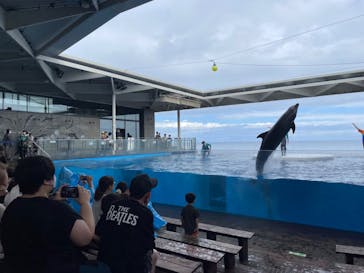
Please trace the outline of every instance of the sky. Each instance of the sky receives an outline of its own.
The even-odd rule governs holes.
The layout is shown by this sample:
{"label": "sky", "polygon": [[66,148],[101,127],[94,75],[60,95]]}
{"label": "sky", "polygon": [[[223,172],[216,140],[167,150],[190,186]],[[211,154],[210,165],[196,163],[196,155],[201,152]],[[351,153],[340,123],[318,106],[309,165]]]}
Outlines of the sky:
{"label": "sky", "polygon": [[[258,0],[252,1],[230,0],[225,1],[211,0],[186,0],[182,1],[154,0],[117,16],[64,52],[65,55],[73,56],[166,82],[206,92],[214,90],[331,73],[364,69],[364,0],[282,0],[268,1]],[[364,92],[344,95],[336,95],[302,99],[287,100],[188,110],[181,111],[181,125],[182,137],[195,137],[199,140],[204,139],[210,142],[235,141],[257,141],[256,136],[272,127],[289,106],[300,102],[296,123],[296,133],[289,139],[298,141],[333,140],[351,140],[361,142],[361,136],[352,125],[352,121],[364,129]],[[177,136],[177,112],[168,112],[156,113],[156,131]],[[210,69],[214,61],[219,70],[214,72]]]}

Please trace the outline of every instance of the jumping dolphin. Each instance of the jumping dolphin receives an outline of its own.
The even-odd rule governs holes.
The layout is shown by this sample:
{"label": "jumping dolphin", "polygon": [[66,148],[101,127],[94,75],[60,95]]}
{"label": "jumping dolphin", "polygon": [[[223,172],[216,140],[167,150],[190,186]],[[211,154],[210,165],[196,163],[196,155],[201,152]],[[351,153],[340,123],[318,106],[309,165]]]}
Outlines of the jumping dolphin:
{"label": "jumping dolphin", "polygon": [[271,154],[278,146],[282,140],[286,135],[291,128],[293,133],[295,132],[295,125],[294,120],[295,120],[299,104],[295,104],[288,109],[279,119],[271,129],[257,136],[257,138],[262,137],[262,142],[256,158],[256,167],[257,175],[261,175],[263,171],[264,165],[268,158]]}

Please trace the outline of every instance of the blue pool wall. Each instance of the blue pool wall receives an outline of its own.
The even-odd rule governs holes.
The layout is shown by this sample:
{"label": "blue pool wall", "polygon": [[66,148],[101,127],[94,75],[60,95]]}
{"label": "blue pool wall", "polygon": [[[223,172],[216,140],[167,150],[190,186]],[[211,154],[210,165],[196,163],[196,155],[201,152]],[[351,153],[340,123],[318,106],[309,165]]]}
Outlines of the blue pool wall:
{"label": "blue pool wall", "polygon": [[199,209],[249,216],[267,219],[352,231],[364,232],[364,187],[347,184],[282,179],[266,180],[243,179],[236,177],[229,177],[210,175],[182,174],[178,173],[154,173],[149,173],[159,179],[159,186],[152,192],[152,200],[159,203],[180,206],[185,206],[184,194],[188,192],[194,192],[197,196],[195,204]]}
{"label": "blue pool wall", "polygon": [[[260,180],[236,177],[230,177],[214,175],[204,175],[185,173],[157,172],[149,169],[139,170],[127,170],[108,168],[100,168],[94,169],[70,167],[71,171],[93,175],[96,186],[99,178],[105,174],[113,176],[117,182],[122,180],[129,183],[135,175],[143,172],[158,179],[158,185],[152,192],[152,202],[183,207],[185,204],[184,195],[190,191],[196,194],[195,206],[199,209],[280,221],[358,232],[364,232],[364,187],[358,185],[286,179],[264,179]],[[203,213],[201,217],[203,222]]]}

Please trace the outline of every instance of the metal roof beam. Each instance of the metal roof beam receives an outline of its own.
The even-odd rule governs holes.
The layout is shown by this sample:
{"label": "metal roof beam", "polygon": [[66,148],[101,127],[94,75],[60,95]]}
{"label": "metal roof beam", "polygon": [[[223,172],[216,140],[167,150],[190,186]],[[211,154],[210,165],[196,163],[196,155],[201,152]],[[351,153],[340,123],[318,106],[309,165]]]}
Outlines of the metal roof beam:
{"label": "metal roof beam", "polygon": [[40,82],[44,80],[45,78],[43,73],[39,72],[39,70],[33,71],[35,70],[29,71],[22,71],[19,69],[0,69],[0,81],[3,82],[15,82],[13,83],[20,82]]}
{"label": "metal roof beam", "polygon": [[153,100],[152,96],[148,93],[140,93],[136,95],[134,94],[129,94],[121,96],[117,96],[117,100],[129,102],[138,102],[153,101]]}
{"label": "metal roof beam", "polygon": [[111,72],[102,67],[92,67],[77,63],[66,60],[60,59],[55,58],[43,55],[38,55],[37,59],[69,67],[76,69],[97,73],[101,74],[105,76],[136,84],[149,86],[152,88],[158,89],[166,91],[173,93],[191,97],[198,99],[204,99],[204,93],[198,92],[200,95],[193,94],[187,91],[181,91],[177,89],[155,83],[152,80],[144,78],[142,79],[134,78],[130,76],[126,76]]}
{"label": "metal roof beam", "polygon": [[155,89],[155,88],[149,86],[143,85],[127,85],[127,88],[123,90],[119,91],[115,91],[115,94],[120,95],[130,93],[134,93],[148,90]]}
{"label": "metal roof beam", "polygon": [[48,7],[44,8],[21,10],[9,11],[5,13],[5,30],[10,30],[44,23],[70,17],[82,15],[95,12],[94,9],[88,8],[89,9],[82,8],[66,7],[58,8]]}
{"label": "metal roof beam", "polygon": [[98,12],[99,8],[98,0],[92,0],[92,3],[96,11],[97,10]]}
{"label": "metal roof beam", "polygon": [[315,96],[317,96],[321,95],[325,93],[331,89],[338,85],[339,84],[332,84],[334,85],[329,85],[324,87],[318,88],[317,93],[316,91]]}
{"label": "metal roof beam", "polygon": [[363,87],[364,87],[364,81],[362,82],[357,82],[347,83],[354,86]]}
{"label": "metal roof beam", "polygon": [[15,92],[16,90],[15,84],[4,82],[0,82],[0,86],[10,91],[11,91]]}
{"label": "metal roof beam", "polygon": [[80,71],[78,72],[66,72],[60,80],[60,81],[65,83],[70,82],[75,82],[79,81],[95,79],[100,78],[106,77],[105,76],[98,74],[90,72],[86,72]]}
{"label": "metal roof beam", "polygon": [[7,31],[7,33],[18,45],[30,55],[33,57],[34,57],[34,53],[33,50],[22,34],[18,31],[20,30],[11,30]]}
{"label": "metal roof beam", "polygon": [[307,88],[303,88],[299,89],[300,88],[296,89],[290,89],[282,91],[283,92],[289,94],[293,94],[298,95],[302,97],[308,97],[312,96],[312,94],[316,91],[313,91]]}
{"label": "metal roof beam", "polygon": [[1,27],[4,31],[5,30],[6,20],[6,16],[5,18],[6,12],[0,5],[0,29]]}
{"label": "metal roof beam", "polygon": [[270,88],[253,90],[249,91],[244,91],[227,94],[225,90],[223,94],[216,94],[219,92],[215,92],[214,91],[215,95],[208,95],[208,92],[206,95],[205,99],[209,99],[229,96],[230,97],[240,96],[246,94],[256,94],[275,91],[280,91],[284,92],[293,88],[293,87],[297,88],[301,88],[314,87],[323,86],[333,84],[345,83],[349,83],[361,81],[364,81],[364,77],[355,77],[351,78],[339,79],[324,81],[309,83],[286,86],[283,87],[281,86]]}
{"label": "metal roof beam", "polygon": [[[15,57],[11,58],[7,57],[9,58],[5,58],[1,59],[0,57],[0,63],[11,63],[11,64],[15,62],[24,61],[31,59],[28,57]],[[4,52],[1,50],[0,48],[0,52]]]}
{"label": "metal roof beam", "polygon": [[67,91],[65,84],[59,81],[56,76],[54,71],[43,61],[41,60],[37,60],[38,63],[45,74],[49,80],[65,94],[73,99],[75,99],[75,96],[71,93]]}
{"label": "metal roof beam", "polygon": [[77,97],[77,94],[99,94],[104,95],[106,94],[111,95],[110,88],[110,84],[104,83],[94,83],[90,84],[86,82],[84,83],[69,83],[68,82],[67,87],[69,91],[75,93]]}
{"label": "metal roof beam", "polygon": [[160,96],[154,101],[157,102],[172,103],[172,104],[188,106],[188,107],[199,108],[201,107],[201,103],[198,101],[183,98],[179,98],[168,96]]}

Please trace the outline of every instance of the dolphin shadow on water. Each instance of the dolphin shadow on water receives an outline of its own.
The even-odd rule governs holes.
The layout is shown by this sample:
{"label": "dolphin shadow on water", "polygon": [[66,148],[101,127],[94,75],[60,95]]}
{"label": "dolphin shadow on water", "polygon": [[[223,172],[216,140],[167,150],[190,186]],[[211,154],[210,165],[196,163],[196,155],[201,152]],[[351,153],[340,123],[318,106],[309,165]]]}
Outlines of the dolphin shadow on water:
{"label": "dolphin shadow on water", "polygon": [[257,138],[262,138],[262,142],[256,158],[256,166],[257,176],[260,180],[263,176],[263,171],[265,163],[274,150],[275,150],[289,131],[291,128],[293,133],[295,132],[295,125],[294,120],[295,120],[299,104],[297,103],[289,108],[279,119],[270,130],[263,133],[257,136]]}

